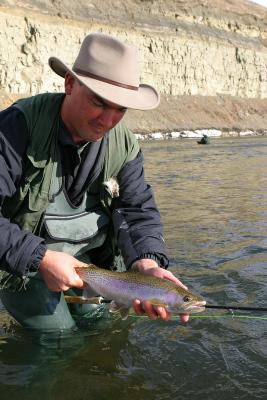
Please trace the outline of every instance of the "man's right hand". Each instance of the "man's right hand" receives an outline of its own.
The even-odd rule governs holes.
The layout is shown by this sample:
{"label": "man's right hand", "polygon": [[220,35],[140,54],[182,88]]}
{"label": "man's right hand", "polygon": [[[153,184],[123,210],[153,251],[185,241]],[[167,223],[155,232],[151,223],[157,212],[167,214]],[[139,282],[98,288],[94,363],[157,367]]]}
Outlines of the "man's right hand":
{"label": "man's right hand", "polygon": [[39,271],[45,283],[49,290],[58,292],[59,291],[65,291],[72,287],[83,288],[84,284],[82,280],[76,272],[75,268],[79,267],[81,268],[86,265],[72,256],[62,252],[47,250],[40,264]]}

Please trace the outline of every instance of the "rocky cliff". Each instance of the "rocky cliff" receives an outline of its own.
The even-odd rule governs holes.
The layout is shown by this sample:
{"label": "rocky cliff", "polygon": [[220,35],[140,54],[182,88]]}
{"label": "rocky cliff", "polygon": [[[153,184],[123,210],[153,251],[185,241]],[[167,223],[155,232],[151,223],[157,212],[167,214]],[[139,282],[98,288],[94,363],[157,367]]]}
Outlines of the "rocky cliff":
{"label": "rocky cliff", "polygon": [[54,55],[71,65],[76,57],[81,41],[86,34],[93,31],[100,31],[114,34],[123,40],[135,43],[139,49],[142,72],[142,81],[155,85],[161,93],[162,99],[160,107],[156,110],[148,112],[132,111],[127,114],[126,119],[131,128],[138,132],[206,128],[267,130],[267,9],[245,0],[91,0],[35,0],[28,1],[0,0],[0,44],[1,48],[0,93],[0,107],[8,105],[13,99],[45,91],[55,91],[62,90],[62,80],[49,69],[47,62],[49,56]]}

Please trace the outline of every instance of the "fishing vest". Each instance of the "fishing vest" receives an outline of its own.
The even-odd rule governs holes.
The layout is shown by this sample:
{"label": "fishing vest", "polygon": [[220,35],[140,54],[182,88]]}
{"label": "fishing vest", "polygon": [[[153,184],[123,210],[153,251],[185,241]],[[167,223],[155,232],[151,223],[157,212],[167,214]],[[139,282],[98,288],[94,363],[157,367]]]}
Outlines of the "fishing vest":
{"label": "fishing vest", "polygon": [[98,195],[90,192],[89,190],[85,193],[80,204],[76,206],[72,204],[65,190],[64,177],[62,176],[61,163],[59,162],[56,169],[52,172],[52,181],[49,196],[49,203],[44,214],[41,235],[45,240],[47,247],[52,250],[65,252],[75,257],[84,262],[91,263],[89,251],[94,248],[98,248],[102,246],[106,239],[110,222],[110,218],[104,210],[102,206]]}
{"label": "fishing vest", "polygon": [[[38,235],[43,224],[46,211],[48,215],[47,228],[55,231],[55,220],[49,223],[49,215],[54,213],[53,206],[49,205],[49,199],[54,190],[53,175],[61,168],[58,147],[58,137],[60,118],[60,112],[65,93],[56,94],[46,93],[17,101],[13,106],[22,111],[25,117],[29,134],[29,142],[26,153],[26,158],[24,166],[24,173],[19,186],[13,197],[9,199],[5,199],[2,210],[4,216],[9,218],[11,222],[19,225],[21,229],[28,230]],[[57,199],[57,208],[60,202],[64,204],[63,208],[70,217],[68,222],[65,218],[64,225],[72,226],[71,213],[74,217],[81,213],[86,213],[93,235],[101,219],[103,226],[107,226],[107,216],[111,216],[112,206],[112,196],[105,183],[117,175],[126,163],[134,159],[139,151],[139,145],[133,134],[123,124],[119,123],[109,132],[102,170],[99,176],[86,193],[79,210],[74,208],[66,209],[66,199],[63,191]],[[85,236],[81,235],[80,242],[84,242],[87,232]],[[81,219],[77,231],[82,225]],[[91,219],[88,210],[92,211]],[[87,238],[89,246],[90,234]],[[75,240],[79,241],[79,234]],[[67,233],[70,237],[70,228]],[[94,210],[95,205],[98,211]]]}

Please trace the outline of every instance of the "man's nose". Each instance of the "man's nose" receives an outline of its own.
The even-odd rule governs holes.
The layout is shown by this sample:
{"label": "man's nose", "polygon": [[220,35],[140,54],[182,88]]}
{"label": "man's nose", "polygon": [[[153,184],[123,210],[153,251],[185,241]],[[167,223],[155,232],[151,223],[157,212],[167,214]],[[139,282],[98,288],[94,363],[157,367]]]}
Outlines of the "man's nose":
{"label": "man's nose", "polygon": [[102,111],[100,119],[102,124],[106,126],[107,127],[111,127],[113,125],[116,118],[116,114],[115,110],[109,109],[107,108]]}

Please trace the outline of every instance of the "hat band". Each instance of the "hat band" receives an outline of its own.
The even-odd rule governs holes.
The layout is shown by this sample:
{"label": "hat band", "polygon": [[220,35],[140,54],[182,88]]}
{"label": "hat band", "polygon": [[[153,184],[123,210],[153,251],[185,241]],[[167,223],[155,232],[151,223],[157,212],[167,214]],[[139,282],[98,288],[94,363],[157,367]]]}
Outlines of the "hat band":
{"label": "hat band", "polygon": [[118,82],[102,77],[91,73],[78,68],[73,68],[73,71],[78,74],[91,78],[107,83],[124,88],[136,91],[138,91],[139,87],[128,85]]}

